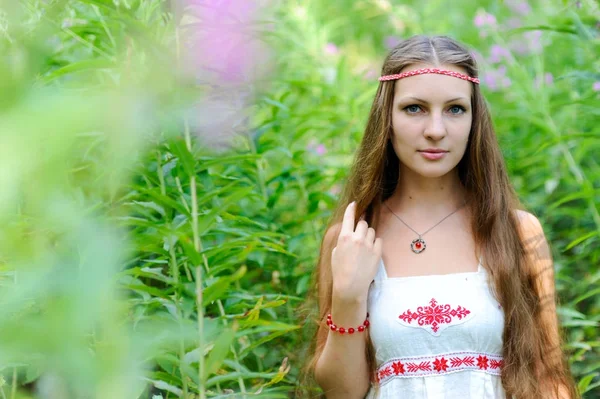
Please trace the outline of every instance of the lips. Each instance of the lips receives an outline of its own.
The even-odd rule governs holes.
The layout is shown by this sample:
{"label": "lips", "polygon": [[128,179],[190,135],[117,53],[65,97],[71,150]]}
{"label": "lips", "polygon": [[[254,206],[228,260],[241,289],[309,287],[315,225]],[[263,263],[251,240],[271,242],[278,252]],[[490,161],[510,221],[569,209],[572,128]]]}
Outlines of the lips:
{"label": "lips", "polygon": [[423,157],[429,160],[435,160],[440,159],[446,155],[447,151],[440,151],[436,152],[432,151],[419,151]]}

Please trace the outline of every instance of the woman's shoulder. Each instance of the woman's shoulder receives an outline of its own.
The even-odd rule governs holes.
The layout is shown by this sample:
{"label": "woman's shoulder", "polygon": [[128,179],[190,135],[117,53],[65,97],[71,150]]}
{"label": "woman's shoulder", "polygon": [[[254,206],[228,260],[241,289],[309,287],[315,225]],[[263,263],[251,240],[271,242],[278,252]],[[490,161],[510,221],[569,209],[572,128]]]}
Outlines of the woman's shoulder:
{"label": "woman's shoulder", "polygon": [[543,228],[540,221],[536,216],[529,212],[525,210],[520,209],[516,209],[513,211],[517,219],[520,232],[524,237],[531,237],[532,235],[536,235],[543,234]]}

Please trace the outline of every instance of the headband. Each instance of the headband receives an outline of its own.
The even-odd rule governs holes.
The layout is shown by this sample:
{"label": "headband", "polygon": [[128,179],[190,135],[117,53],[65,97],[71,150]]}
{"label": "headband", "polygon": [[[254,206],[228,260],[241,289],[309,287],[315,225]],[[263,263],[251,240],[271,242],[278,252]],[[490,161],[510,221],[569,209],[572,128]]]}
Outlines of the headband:
{"label": "headband", "polygon": [[479,79],[460,73],[452,71],[435,68],[423,68],[398,74],[386,75],[380,77],[378,81],[385,81],[396,80],[412,76],[431,73],[451,76],[472,82],[478,84],[480,83]]}

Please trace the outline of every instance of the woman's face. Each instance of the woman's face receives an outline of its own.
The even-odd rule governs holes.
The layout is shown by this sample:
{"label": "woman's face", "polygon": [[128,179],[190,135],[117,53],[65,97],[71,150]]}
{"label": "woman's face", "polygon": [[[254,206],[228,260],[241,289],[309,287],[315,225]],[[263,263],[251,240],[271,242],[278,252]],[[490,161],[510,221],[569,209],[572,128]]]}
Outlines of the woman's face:
{"label": "woman's face", "polygon": [[[401,163],[401,174],[406,168],[423,177],[437,177],[444,176],[455,168],[464,155],[468,140],[472,122],[471,95],[472,83],[455,77],[437,74],[423,74],[396,80],[392,113],[393,139],[393,147]],[[405,68],[402,72],[408,71],[435,66],[423,64],[416,64]],[[442,65],[441,68],[466,74],[466,70],[449,65]],[[442,153],[435,154],[424,151],[429,149],[442,150]]]}

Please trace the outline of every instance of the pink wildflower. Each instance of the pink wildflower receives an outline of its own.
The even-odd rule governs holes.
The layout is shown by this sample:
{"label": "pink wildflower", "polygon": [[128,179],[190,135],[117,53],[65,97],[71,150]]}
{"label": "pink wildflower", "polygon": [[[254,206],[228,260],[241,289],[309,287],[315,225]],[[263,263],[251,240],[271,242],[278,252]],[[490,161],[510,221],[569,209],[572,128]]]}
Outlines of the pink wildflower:
{"label": "pink wildflower", "polygon": [[528,15],[531,11],[531,7],[528,3],[527,1],[511,0],[507,0],[506,3],[509,8],[514,12],[521,15]]}
{"label": "pink wildflower", "polygon": [[491,63],[496,63],[500,62],[505,58],[510,58],[510,51],[507,49],[499,45],[493,44],[490,50],[490,56],[488,60]]}
{"label": "pink wildflower", "polygon": [[[545,85],[548,86],[552,86],[554,81],[554,78],[552,73],[548,72],[544,74],[543,80]],[[534,86],[539,89],[542,85],[542,78],[538,77],[537,77],[534,82]]]}
{"label": "pink wildflower", "polygon": [[482,82],[489,90],[493,91],[497,91],[504,88],[510,87],[512,83],[511,79],[506,75],[506,68],[503,64],[495,70],[490,70],[485,73],[482,78]]}
{"label": "pink wildflower", "polygon": [[327,55],[335,55],[339,54],[339,49],[335,44],[331,43],[327,43],[324,48],[324,53]]}
{"label": "pink wildflower", "polygon": [[384,44],[387,49],[391,49],[395,47],[395,46],[399,44],[400,40],[401,39],[396,36],[386,36],[384,39]]}

